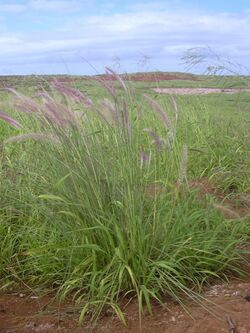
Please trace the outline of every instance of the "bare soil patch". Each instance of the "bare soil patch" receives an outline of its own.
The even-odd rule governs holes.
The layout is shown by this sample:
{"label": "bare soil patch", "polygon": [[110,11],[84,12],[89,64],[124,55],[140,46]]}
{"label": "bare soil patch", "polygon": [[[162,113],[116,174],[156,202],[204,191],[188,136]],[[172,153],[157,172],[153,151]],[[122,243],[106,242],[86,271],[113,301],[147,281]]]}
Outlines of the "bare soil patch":
{"label": "bare soil patch", "polygon": [[[250,194],[246,193],[236,193],[233,188],[229,189],[225,192],[217,188],[217,186],[211,182],[206,178],[201,178],[190,180],[187,185],[189,189],[197,191],[198,198],[202,199],[208,196],[213,199],[213,204],[214,208],[221,212],[225,218],[230,219],[234,219],[243,218],[249,216],[250,212]],[[148,198],[153,198],[159,195],[165,194],[168,189],[164,186],[165,185],[153,183],[146,185],[145,192]],[[184,187],[179,189],[184,191],[188,190]],[[176,184],[176,188],[179,188],[179,184]]]}
{"label": "bare soil patch", "polygon": [[226,218],[231,219],[243,218],[248,216],[250,212],[250,195],[246,193],[234,193],[234,189],[232,188],[225,192],[217,188],[213,183],[209,182],[209,180],[205,178],[197,179],[191,180],[188,184],[189,188],[197,190],[200,198],[202,198],[208,195],[214,199],[214,207],[222,213]]}
{"label": "bare soil patch", "polygon": [[[224,283],[216,284],[210,287],[205,291],[204,296],[209,302],[206,303],[207,309],[190,301],[185,302],[186,310],[182,307],[172,301],[166,302],[165,308],[155,305],[153,308],[153,315],[146,314],[142,317],[141,326],[141,332],[146,333],[217,333],[225,332],[246,333],[250,332],[250,323],[249,318],[250,304],[248,296],[250,296],[250,281],[245,281],[235,280],[229,283]],[[75,313],[70,303],[61,304],[48,297],[37,297],[33,295],[15,294],[2,294],[0,297],[0,333],[29,333],[33,332],[54,333],[85,333],[89,332],[98,333],[140,333],[140,322],[138,314],[138,305],[134,302],[130,303],[125,310],[127,322],[126,328],[115,316],[112,312],[107,312],[95,327],[86,326],[78,326],[78,319],[79,313]],[[233,326],[230,331],[230,321]]]}
{"label": "bare soil patch", "polygon": [[152,88],[152,90],[156,92],[165,94],[182,95],[202,95],[218,93],[232,94],[244,92],[250,92],[250,89],[243,89],[229,88],[225,89],[219,88]]}

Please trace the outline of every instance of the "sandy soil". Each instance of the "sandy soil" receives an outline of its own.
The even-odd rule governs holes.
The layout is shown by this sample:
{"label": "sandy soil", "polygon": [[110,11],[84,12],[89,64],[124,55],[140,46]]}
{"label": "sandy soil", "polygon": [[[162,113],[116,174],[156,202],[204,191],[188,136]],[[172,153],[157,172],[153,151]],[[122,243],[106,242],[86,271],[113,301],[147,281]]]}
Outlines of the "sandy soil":
{"label": "sandy soil", "polygon": [[231,94],[245,92],[250,92],[250,89],[236,89],[232,88],[228,89],[210,88],[152,88],[153,91],[160,93],[178,95],[200,95],[216,93],[220,93]]}

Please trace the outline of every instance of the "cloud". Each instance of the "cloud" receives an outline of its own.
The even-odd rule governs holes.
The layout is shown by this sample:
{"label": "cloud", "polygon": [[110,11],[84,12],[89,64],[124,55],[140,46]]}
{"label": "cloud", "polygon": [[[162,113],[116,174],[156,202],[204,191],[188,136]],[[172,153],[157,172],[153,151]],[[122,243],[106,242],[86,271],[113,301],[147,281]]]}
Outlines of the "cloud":
{"label": "cloud", "polygon": [[[126,12],[114,13],[103,15],[85,15],[80,11],[74,18],[70,15],[64,20],[62,25],[56,24],[48,33],[42,30],[28,32],[21,34],[2,34],[0,38],[0,61],[5,67],[9,67],[13,64],[44,63],[50,64],[63,61],[73,64],[80,61],[82,54],[90,63],[97,62],[107,64],[116,56],[130,68],[133,60],[145,55],[152,57],[152,61],[162,67],[173,66],[170,70],[176,70],[181,57],[188,48],[208,45],[216,52],[235,58],[238,62],[242,61],[246,62],[247,56],[250,56],[250,12],[234,14],[230,13],[215,13],[211,14],[201,11],[167,7],[160,2],[153,5],[144,6],[140,5],[129,7]],[[43,11],[54,12],[54,16],[59,10],[63,11],[71,10],[74,2],[76,7],[80,2],[76,1],[48,0],[33,0],[26,3],[36,12]]]}
{"label": "cloud", "polygon": [[3,35],[1,36],[0,37],[0,47],[6,48],[5,47],[7,46],[20,43],[21,41],[18,37],[10,35],[5,36]]}
{"label": "cloud", "polygon": [[22,4],[14,3],[10,4],[0,4],[0,13],[18,13],[22,12],[26,10],[26,5]]}
{"label": "cloud", "polygon": [[79,9],[80,5],[79,1],[75,1],[69,0],[70,1],[62,0],[31,0],[29,3],[30,8],[35,10],[48,11],[68,11],[75,10]]}
{"label": "cloud", "polygon": [[14,2],[7,4],[0,4],[0,14],[3,13],[8,13],[12,14],[33,11],[61,12],[66,11],[75,11],[79,9],[80,7],[84,2],[80,3],[80,1],[76,0],[67,0],[69,1],[63,0],[31,0],[27,1],[22,3],[22,4],[15,2]]}

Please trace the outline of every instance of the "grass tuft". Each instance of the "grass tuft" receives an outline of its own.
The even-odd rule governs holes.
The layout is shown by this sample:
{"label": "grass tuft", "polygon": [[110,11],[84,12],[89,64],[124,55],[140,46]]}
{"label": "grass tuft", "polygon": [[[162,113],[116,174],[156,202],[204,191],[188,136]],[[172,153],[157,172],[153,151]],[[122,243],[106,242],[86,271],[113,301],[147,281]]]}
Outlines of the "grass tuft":
{"label": "grass tuft", "polygon": [[[205,116],[182,112],[177,100],[172,98],[167,105],[168,115],[163,107],[150,96],[134,96],[122,79],[109,68],[108,73],[116,78],[116,82],[98,80],[111,96],[92,101],[86,94],[54,81],[52,87],[55,93],[42,92],[35,100],[15,92],[15,105],[12,110],[17,120],[4,114],[1,118],[11,124],[22,124],[22,129],[3,137],[2,161],[0,175],[1,180],[0,227],[0,273],[7,280],[21,280],[33,287],[56,289],[59,297],[73,296],[76,303],[82,306],[80,322],[90,313],[94,321],[106,307],[110,307],[125,324],[121,299],[137,296],[140,314],[146,309],[152,310],[152,301],[163,302],[167,295],[181,303],[185,296],[201,302],[198,293],[206,283],[215,278],[223,278],[230,272],[238,272],[241,259],[239,248],[245,241],[245,228],[239,223],[228,222],[210,203],[208,198],[201,200],[194,191],[188,188],[188,178],[198,170],[199,175],[209,174],[218,162],[217,150],[213,152],[206,128],[202,130],[209,121]],[[205,152],[199,165],[200,150]],[[202,145],[194,148],[193,143]],[[210,170],[207,162],[210,157]]]}

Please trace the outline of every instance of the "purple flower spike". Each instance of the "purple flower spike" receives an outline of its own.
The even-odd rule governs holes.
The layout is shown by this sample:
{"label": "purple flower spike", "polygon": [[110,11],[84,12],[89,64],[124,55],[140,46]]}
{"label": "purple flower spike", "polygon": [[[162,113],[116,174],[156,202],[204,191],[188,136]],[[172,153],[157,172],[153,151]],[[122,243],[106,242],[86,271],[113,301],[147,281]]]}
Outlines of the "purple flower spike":
{"label": "purple flower spike", "polygon": [[7,114],[1,111],[0,112],[0,119],[4,120],[6,122],[10,125],[14,127],[20,129],[18,128],[22,128],[22,125],[14,119]]}

